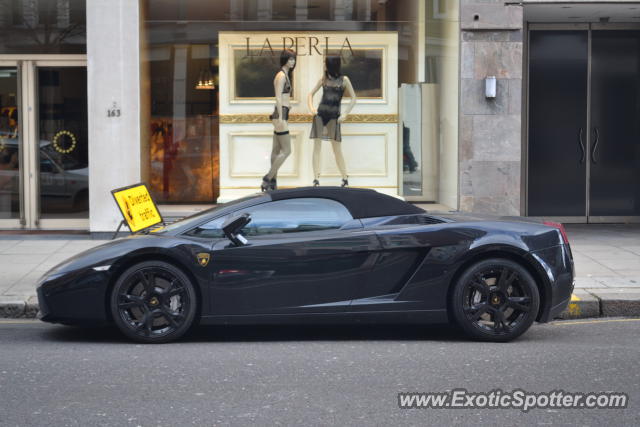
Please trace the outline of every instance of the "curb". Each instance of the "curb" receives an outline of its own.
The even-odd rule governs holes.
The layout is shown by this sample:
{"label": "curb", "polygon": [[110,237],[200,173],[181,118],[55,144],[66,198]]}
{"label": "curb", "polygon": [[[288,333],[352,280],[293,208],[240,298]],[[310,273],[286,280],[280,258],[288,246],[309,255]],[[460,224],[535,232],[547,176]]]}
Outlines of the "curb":
{"label": "curb", "polygon": [[[640,288],[607,288],[603,289],[575,289],[572,296],[571,301],[566,310],[561,313],[558,318],[563,319],[575,319],[599,317],[640,317]],[[36,318],[39,310],[37,297],[32,296],[27,299],[15,296],[0,296],[0,318]]]}
{"label": "curb", "polygon": [[570,303],[566,310],[559,317],[562,319],[574,319],[590,317],[636,317],[640,316],[640,288],[598,288],[596,289],[575,289]]}
{"label": "curb", "polygon": [[601,302],[597,297],[585,290],[581,289],[575,289],[571,297],[571,301],[566,309],[559,316],[560,319],[577,319],[591,317],[599,317],[601,314],[601,307],[600,309]]}
{"label": "curb", "polygon": [[37,297],[33,296],[25,300],[25,299],[17,297],[0,297],[0,318],[36,318],[39,309]]}
{"label": "curb", "polygon": [[600,300],[601,315],[609,317],[614,316],[638,316],[640,313],[640,289],[636,288],[632,289],[617,288],[619,289],[604,289],[593,292]]}

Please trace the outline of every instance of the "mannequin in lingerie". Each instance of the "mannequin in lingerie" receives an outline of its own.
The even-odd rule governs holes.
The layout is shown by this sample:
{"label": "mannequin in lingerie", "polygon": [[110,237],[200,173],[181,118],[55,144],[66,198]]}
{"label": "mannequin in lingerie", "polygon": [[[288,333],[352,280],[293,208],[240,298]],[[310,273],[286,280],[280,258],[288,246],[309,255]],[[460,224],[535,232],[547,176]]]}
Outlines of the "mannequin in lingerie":
{"label": "mannequin in lingerie", "polygon": [[270,168],[267,174],[262,178],[261,191],[268,191],[277,189],[277,172],[291,152],[291,141],[288,126],[288,122],[290,106],[290,97],[292,89],[291,82],[291,75],[296,63],[296,53],[290,49],[286,49],[281,52],[280,61],[281,68],[276,74],[273,82],[274,86],[276,103],[274,111],[270,116],[274,127],[274,131],[272,149],[270,161]]}
{"label": "mannequin in lingerie", "polygon": [[[341,58],[337,56],[327,56],[325,59],[324,74],[310,93],[307,100],[309,109],[314,114],[310,138],[314,140],[314,145],[312,161],[314,177],[313,186],[319,186],[321,146],[323,140],[330,140],[337,165],[342,177],[342,187],[349,186],[348,179],[341,143],[341,125],[356,103],[356,94],[348,77],[341,74]],[[317,110],[313,107],[313,96],[322,87],[322,98]],[[345,90],[351,99],[345,111],[341,113],[341,102]]]}

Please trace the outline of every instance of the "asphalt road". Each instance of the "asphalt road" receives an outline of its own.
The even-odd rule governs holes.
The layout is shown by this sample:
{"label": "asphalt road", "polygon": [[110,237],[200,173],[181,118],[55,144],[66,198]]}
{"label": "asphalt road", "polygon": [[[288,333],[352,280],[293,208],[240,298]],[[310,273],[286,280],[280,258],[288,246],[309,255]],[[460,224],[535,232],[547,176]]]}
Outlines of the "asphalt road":
{"label": "asphalt road", "polygon": [[[0,321],[0,426],[84,426],[103,425],[132,426],[225,425],[420,425],[441,423],[467,425],[494,424],[517,425],[640,425],[640,318],[553,323],[534,326],[524,337],[510,344],[472,343],[452,329],[413,327],[230,327],[200,328],[184,342],[162,345],[139,345],[128,342],[112,329],[81,329],[43,324],[37,321]],[[627,409],[533,409],[526,413],[516,409],[398,409],[398,393],[403,391],[440,392],[462,387],[477,392],[520,389],[533,392],[561,390],[572,392],[616,391],[630,394]]]}

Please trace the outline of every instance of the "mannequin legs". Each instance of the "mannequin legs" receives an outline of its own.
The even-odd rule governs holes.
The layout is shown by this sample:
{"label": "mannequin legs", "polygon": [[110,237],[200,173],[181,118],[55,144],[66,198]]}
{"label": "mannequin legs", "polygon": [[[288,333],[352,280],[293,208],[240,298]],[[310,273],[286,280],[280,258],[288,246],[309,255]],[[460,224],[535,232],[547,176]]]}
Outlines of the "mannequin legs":
{"label": "mannequin legs", "polygon": [[272,162],[271,167],[269,171],[266,176],[269,180],[275,177],[279,169],[286,159],[291,153],[291,144],[290,135],[288,131],[282,133],[277,133],[274,135],[277,140],[279,148],[279,152],[274,156],[273,154],[275,150],[275,143],[274,146],[274,151],[272,151]]}
{"label": "mannequin legs", "polygon": [[279,140],[275,131],[273,135],[272,150],[270,160],[270,165],[272,166],[275,160],[281,149],[279,141]]}
{"label": "mannequin legs", "polygon": [[[333,140],[331,140],[332,147],[337,166],[339,170],[343,180],[347,179],[347,175],[346,166],[344,158],[341,147],[341,142]],[[314,143],[312,161],[314,177],[314,180],[319,180],[320,175],[321,157],[322,139],[314,139]]]}
{"label": "mannequin legs", "polygon": [[314,142],[312,160],[314,180],[319,180],[320,174],[320,168],[322,140],[320,139],[314,139]]}
{"label": "mannequin legs", "polygon": [[346,165],[344,159],[341,147],[341,142],[333,140],[331,140],[332,147],[338,168],[342,176],[343,180],[347,179]]}

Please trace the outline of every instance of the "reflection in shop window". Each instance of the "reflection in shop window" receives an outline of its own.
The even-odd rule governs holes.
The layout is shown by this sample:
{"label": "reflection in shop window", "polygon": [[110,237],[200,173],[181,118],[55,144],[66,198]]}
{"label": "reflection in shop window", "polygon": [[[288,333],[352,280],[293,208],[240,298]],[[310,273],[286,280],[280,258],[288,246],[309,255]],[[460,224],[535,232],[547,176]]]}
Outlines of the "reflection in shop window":
{"label": "reflection in shop window", "polygon": [[342,73],[348,76],[351,81],[358,98],[383,98],[383,89],[384,85],[382,80],[383,70],[384,50],[380,48],[373,48],[371,49],[352,49],[353,54],[347,51],[343,51],[342,55]]}
{"label": "reflection in shop window", "polygon": [[[274,99],[274,88],[273,84],[274,76],[280,69],[280,51],[274,51],[273,56],[270,50],[254,49],[247,50],[247,48],[233,50],[234,58],[234,62],[235,94],[234,99],[256,99],[260,98],[269,99]],[[291,79],[292,90],[291,94],[296,93],[293,91],[295,76],[295,70]]]}
{"label": "reflection in shop window", "polygon": [[[148,178],[153,195],[161,202],[215,202],[219,192],[219,164],[229,177],[229,152],[218,155],[220,96],[234,104],[230,115],[261,116],[259,123],[233,125],[240,131],[245,127],[271,129],[266,104],[273,102],[273,78],[279,67],[280,43],[273,45],[274,54],[258,55],[264,38],[255,40],[249,57],[243,43],[233,44],[233,50],[222,52],[218,44],[221,33],[234,32],[242,41],[256,33],[269,34],[272,42],[285,35],[297,35],[309,32],[330,36],[340,32],[358,33],[362,37],[380,32],[397,33],[398,46],[386,51],[369,43],[353,46],[354,52],[342,54],[342,72],[350,78],[359,100],[355,113],[376,115],[373,109],[387,104],[369,99],[397,100],[397,105],[388,105],[397,121],[397,153],[403,153],[397,164],[400,177],[394,184],[405,197],[418,201],[432,201],[457,209],[458,168],[457,159],[459,24],[457,0],[222,0],[214,2],[210,0],[143,0],[146,60],[143,64],[143,76],[149,76],[148,93],[143,93],[143,98],[148,100],[150,113],[144,118],[148,144],[142,151],[149,154]],[[306,99],[305,86],[309,77],[316,81],[321,74],[320,64],[306,75],[300,67],[294,73],[297,96]],[[213,76],[215,90],[196,90],[200,74]],[[218,59],[221,54],[232,64],[223,81],[219,81]],[[397,87],[385,87],[387,70],[398,71]],[[257,183],[247,181],[237,187],[227,186],[223,191],[258,188]],[[295,104],[295,115],[309,115],[304,101]],[[246,163],[256,160],[255,153],[247,151],[239,153],[247,156]],[[300,158],[300,168],[310,168],[310,158]],[[304,141],[309,131],[301,121],[299,126]],[[357,166],[363,157],[353,156],[347,163]],[[343,41],[338,39],[329,49],[339,49]],[[249,111],[253,99],[257,107]],[[398,57],[393,64],[388,57]],[[194,55],[196,49],[203,54]]]}
{"label": "reflection in shop window", "polygon": [[450,3],[450,0],[433,0],[433,17],[436,19],[448,19],[448,9],[452,6],[447,4]]}
{"label": "reflection in shop window", "polygon": [[0,53],[13,54],[79,54],[86,53],[86,0],[38,0],[0,0]]}
{"label": "reflection in shop window", "polygon": [[[152,100],[150,107],[151,114],[148,131],[148,182],[153,198],[160,202],[211,202],[217,198],[218,156],[218,140],[216,131],[218,125],[217,108],[217,96],[219,88],[217,55],[213,53],[216,48],[210,44],[157,46],[149,52],[150,89]],[[206,80],[205,88],[201,83]]]}

